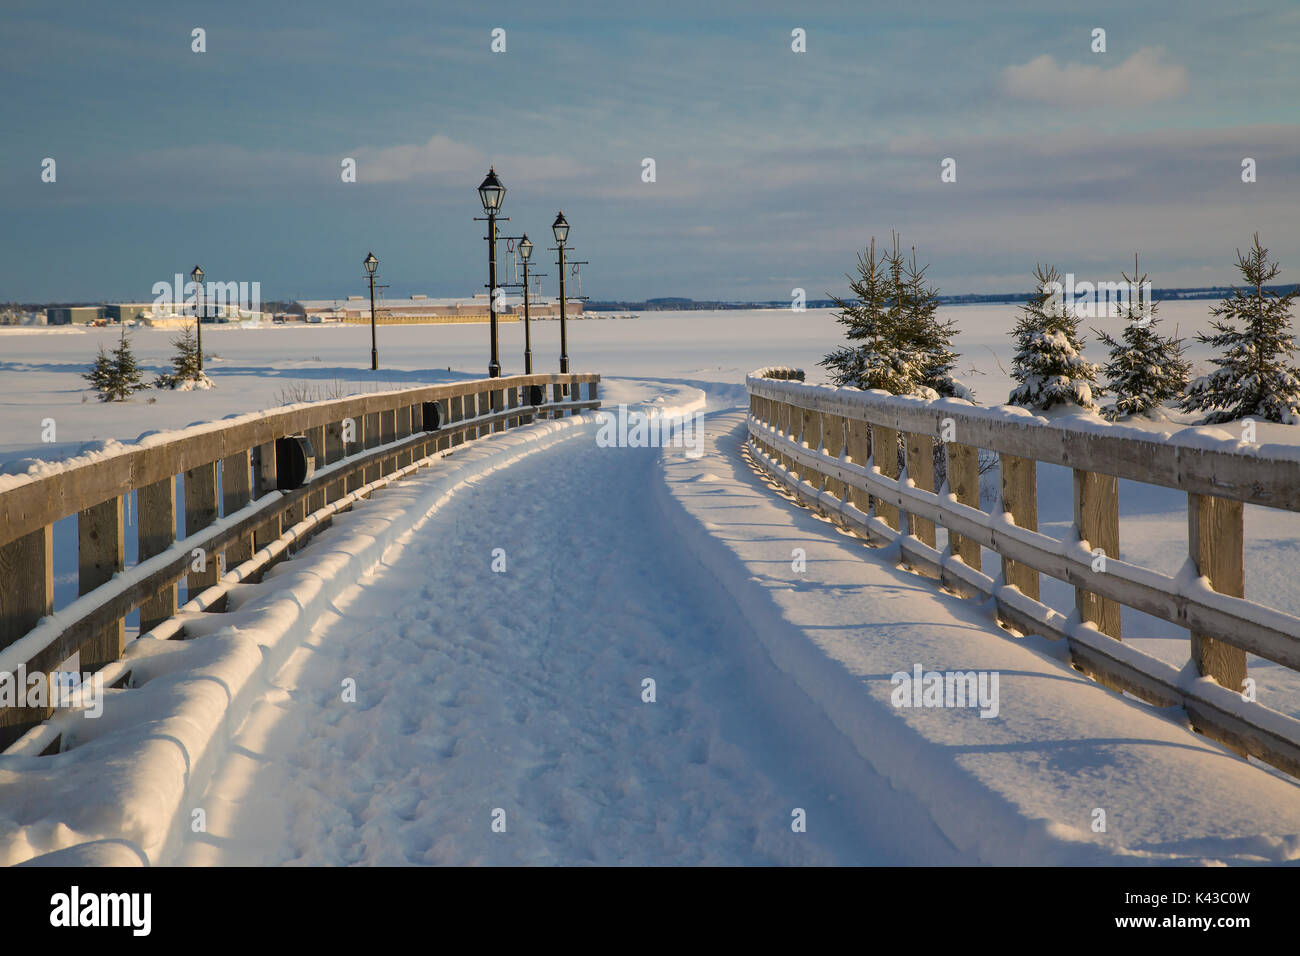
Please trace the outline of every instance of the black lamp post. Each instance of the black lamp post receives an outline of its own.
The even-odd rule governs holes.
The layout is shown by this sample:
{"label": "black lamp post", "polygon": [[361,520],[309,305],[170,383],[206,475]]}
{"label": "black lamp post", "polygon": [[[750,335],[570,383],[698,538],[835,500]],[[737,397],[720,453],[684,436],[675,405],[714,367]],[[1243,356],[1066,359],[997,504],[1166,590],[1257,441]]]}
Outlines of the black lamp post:
{"label": "black lamp post", "polygon": [[489,251],[489,307],[491,350],[488,372],[489,377],[500,377],[496,304],[495,298],[497,287],[496,265],[497,217],[501,208],[506,190],[495,173],[494,166],[490,170],[478,189],[483,209],[487,215]]}
{"label": "black lamp post", "polygon": [[378,261],[373,252],[369,252],[363,263],[369,281],[370,291],[372,337],[372,348],[371,352],[372,364],[372,370],[378,370],[375,300],[374,294],[376,273]]}
{"label": "black lamp post", "polygon": [[529,320],[529,293],[528,289],[529,271],[529,263],[533,248],[533,244],[525,233],[519,244],[519,252],[523,265],[523,296],[525,339],[525,350],[524,354],[525,374],[532,374],[532,357],[530,341]]}
{"label": "black lamp post", "polygon": [[198,364],[199,373],[203,372],[203,357],[201,333],[201,325],[204,311],[203,292],[204,271],[196,264],[190,276],[196,287],[196,321]]}
{"label": "black lamp post", "polygon": [[560,307],[561,337],[560,373],[568,373],[568,367],[566,320],[565,265],[565,245],[569,229],[569,225],[560,211],[553,223],[552,228],[558,250],[558,258],[560,290],[559,309]]}

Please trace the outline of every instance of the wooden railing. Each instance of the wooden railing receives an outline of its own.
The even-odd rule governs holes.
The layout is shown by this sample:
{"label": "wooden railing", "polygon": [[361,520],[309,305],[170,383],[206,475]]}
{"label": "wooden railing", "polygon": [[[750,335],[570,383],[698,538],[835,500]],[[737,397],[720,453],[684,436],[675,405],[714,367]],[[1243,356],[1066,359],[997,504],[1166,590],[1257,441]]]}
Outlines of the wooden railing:
{"label": "wooden railing", "polygon": [[[1243,506],[1247,503],[1300,512],[1300,459],[1263,457],[1228,441],[1224,450],[1146,436],[1131,427],[1050,422],[1006,409],[984,408],[956,400],[929,401],[874,391],[805,385],[798,369],[762,369],[746,378],[750,405],[748,454],[753,462],[803,502],[876,543],[898,542],[906,564],[961,594],[994,597],[999,618],[1010,629],[1068,641],[1073,666],[1108,686],[1162,706],[1182,705],[1197,731],[1300,776],[1300,721],[1257,703],[1246,673],[1246,652],[1300,670],[1300,618],[1245,599]],[[1119,478],[1185,491],[1188,502],[1188,561],[1182,573],[1170,576],[1119,560]],[[1179,669],[1121,642],[1120,606],[1127,606],[1188,629],[1194,673],[1218,683],[1188,679]],[[1073,528],[1062,541],[1038,532],[1037,465],[1039,461],[1073,469]],[[1000,464],[1001,513],[980,511],[979,450],[995,453]],[[1074,608],[1055,610],[1040,601],[1040,573],[1074,586]],[[1001,565],[990,574],[981,572],[981,547],[997,553]],[[935,490],[935,460],[947,465],[945,487]],[[945,550],[936,548],[936,525],[949,532]]]}
{"label": "wooden railing", "polygon": [[[163,625],[177,613],[179,583],[185,578],[188,599],[216,585],[223,572],[248,562],[256,552],[266,558],[288,552],[284,546],[266,550],[295,524],[314,532],[329,524],[303,521],[369,485],[434,454],[491,432],[599,407],[597,374],[534,374],[414,388],[322,402],[182,431],[173,439],[125,449],[112,457],[75,463],[0,493],[0,674],[25,671],[44,680],[78,652],[81,672],[97,672],[123,654],[126,616],[139,609],[141,635]],[[54,522],[76,514],[79,600],[54,613]],[[316,474],[298,489],[277,490],[275,443],[278,438],[305,435],[315,453]],[[52,707],[0,707],[0,750],[49,717]],[[132,495],[137,516],[138,564],[125,568],[124,505]],[[176,476],[183,475],[183,537],[177,538]]]}

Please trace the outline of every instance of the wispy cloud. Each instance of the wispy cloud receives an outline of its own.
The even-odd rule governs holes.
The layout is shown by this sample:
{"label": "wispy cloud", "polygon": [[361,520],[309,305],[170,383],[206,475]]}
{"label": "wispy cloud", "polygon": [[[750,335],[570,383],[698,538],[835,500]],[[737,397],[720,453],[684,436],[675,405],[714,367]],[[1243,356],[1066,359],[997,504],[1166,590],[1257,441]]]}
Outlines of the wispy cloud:
{"label": "wispy cloud", "polygon": [[1110,107],[1137,106],[1176,98],[1187,90],[1187,71],[1183,66],[1165,61],[1166,52],[1160,47],[1143,47],[1116,66],[1108,69],[1097,65],[1068,64],[1060,65],[1052,55],[1042,55],[1022,65],[1006,67],[1002,74],[1002,91],[1013,98],[1071,107]]}

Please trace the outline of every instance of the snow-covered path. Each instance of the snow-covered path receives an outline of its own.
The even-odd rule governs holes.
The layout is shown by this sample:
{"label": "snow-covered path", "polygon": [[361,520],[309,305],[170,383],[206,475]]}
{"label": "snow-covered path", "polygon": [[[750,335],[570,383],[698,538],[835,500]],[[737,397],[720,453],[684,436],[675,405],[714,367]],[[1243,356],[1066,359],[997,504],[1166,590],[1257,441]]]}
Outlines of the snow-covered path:
{"label": "snow-covered path", "polygon": [[[738,616],[667,529],[651,483],[663,481],[658,450],[598,448],[591,425],[574,429],[570,439],[466,485],[446,501],[391,560],[344,592],[277,676],[275,689],[251,710],[204,794],[191,800],[207,814],[207,833],[187,834],[176,863],[553,864],[953,863],[963,861],[924,814],[853,756],[847,742],[787,679],[754,657]],[[811,820],[806,834],[791,831],[795,807]],[[642,702],[644,678],[655,680],[656,702]],[[346,679],[355,680],[356,702],[343,700]],[[505,833],[492,829],[496,810],[504,811]]]}

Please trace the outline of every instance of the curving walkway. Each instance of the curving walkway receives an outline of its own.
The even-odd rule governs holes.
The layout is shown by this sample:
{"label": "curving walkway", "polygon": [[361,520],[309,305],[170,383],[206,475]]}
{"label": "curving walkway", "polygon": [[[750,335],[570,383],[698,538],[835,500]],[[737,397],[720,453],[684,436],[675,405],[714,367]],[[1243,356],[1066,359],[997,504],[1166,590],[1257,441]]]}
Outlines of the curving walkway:
{"label": "curving walkway", "polygon": [[[964,861],[915,804],[874,774],[795,685],[756,655],[743,619],[664,524],[660,451],[598,447],[589,424],[568,440],[462,487],[383,565],[342,594],[245,720],[204,795],[190,801],[206,810],[207,833],[188,834],[175,862],[215,864],[860,864]],[[791,830],[795,807],[807,814],[807,832]],[[645,678],[655,680],[656,702],[642,702]],[[342,700],[346,679],[355,681],[356,703]],[[504,811],[505,833],[492,829],[496,810]]]}

